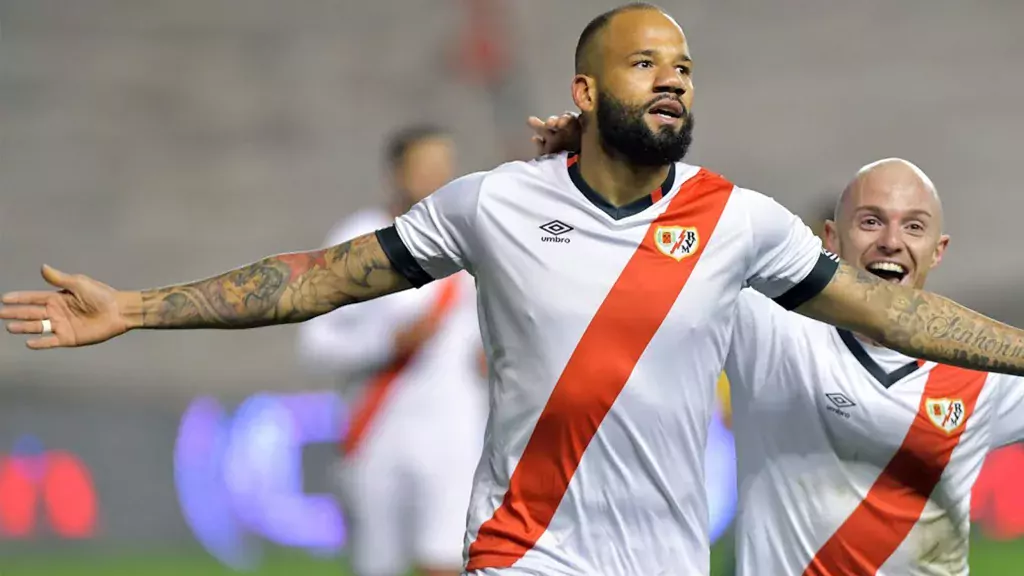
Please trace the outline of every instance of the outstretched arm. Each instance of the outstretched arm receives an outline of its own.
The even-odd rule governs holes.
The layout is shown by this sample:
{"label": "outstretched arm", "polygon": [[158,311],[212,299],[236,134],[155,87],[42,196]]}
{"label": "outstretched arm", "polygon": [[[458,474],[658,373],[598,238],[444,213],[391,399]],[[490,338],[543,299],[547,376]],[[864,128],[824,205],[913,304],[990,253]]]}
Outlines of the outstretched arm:
{"label": "outstretched arm", "polygon": [[394,269],[375,234],[368,234],[326,249],[273,256],[217,276],[196,282],[143,291],[119,291],[85,276],[66,274],[44,266],[43,277],[59,291],[12,292],[3,296],[0,318],[8,321],[7,328],[10,333],[42,335],[28,341],[28,347],[38,349],[96,344],[135,328],[166,329],[192,329],[205,328],[238,329],[304,321],[344,305],[375,298],[412,287],[405,276]]}
{"label": "outstretched arm", "polygon": [[1024,331],[1000,323],[936,294],[886,282],[870,274],[843,263],[827,286],[817,295],[795,309],[806,316],[856,332],[912,357],[978,370],[1018,375],[1024,375]]}
{"label": "outstretched arm", "polygon": [[404,277],[395,271],[374,234],[367,234],[329,248],[314,251],[273,256],[211,278],[192,283],[126,294],[129,303],[126,313],[130,328],[247,328],[304,321],[344,305],[375,298],[412,287]]}

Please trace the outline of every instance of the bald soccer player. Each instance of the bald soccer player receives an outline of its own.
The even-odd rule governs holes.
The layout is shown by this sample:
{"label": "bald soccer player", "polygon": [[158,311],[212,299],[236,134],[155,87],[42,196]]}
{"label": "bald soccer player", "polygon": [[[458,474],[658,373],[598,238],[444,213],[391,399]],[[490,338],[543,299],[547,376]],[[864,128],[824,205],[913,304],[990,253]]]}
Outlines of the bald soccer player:
{"label": "bald soccer player", "polygon": [[[731,385],[734,432],[736,436],[740,502],[736,529],[739,576],[767,574],[924,576],[968,574],[971,489],[990,450],[1024,439],[1024,383],[1017,377],[973,371],[924,361],[881,346],[875,339],[790,313],[750,289],[740,295],[726,369]],[[931,180],[912,163],[890,158],[864,167],[847,187],[825,228],[826,246],[847,261],[894,285],[922,288],[929,272],[940,263],[950,238],[943,233],[943,208]],[[986,331],[944,319],[930,324],[930,334],[991,348],[995,345]]]}
{"label": "bald soccer player", "polygon": [[[839,261],[799,219],[772,199],[682,161],[692,137],[693,64],[682,28],[660,9],[647,5],[630,5],[596,17],[581,34],[571,89],[583,119],[581,152],[510,164],[457,179],[415,205],[390,226],[326,249],[273,256],[205,280],[143,291],[119,291],[89,278],[43,268],[44,278],[61,290],[6,294],[0,312],[12,333],[32,335],[30,349],[91,345],[135,329],[244,328],[304,321],[341,307],[426,284],[467,269],[476,280],[480,326],[489,364],[489,420],[469,506],[465,571],[477,575],[696,575],[709,573],[708,512],[704,483],[704,453],[717,380],[729,349],[739,295],[747,286],[804,315],[853,331],[914,357],[1024,375],[1024,332],[993,321],[937,295],[883,280]],[[987,335],[985,343],[933,330],[940,324]]]}

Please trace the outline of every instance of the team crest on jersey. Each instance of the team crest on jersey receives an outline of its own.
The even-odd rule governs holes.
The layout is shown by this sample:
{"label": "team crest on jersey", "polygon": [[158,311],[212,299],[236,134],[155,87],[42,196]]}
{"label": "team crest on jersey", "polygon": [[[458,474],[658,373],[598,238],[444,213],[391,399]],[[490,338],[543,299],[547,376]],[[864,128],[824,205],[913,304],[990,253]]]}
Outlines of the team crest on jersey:
{"label": "team crest on jersey", "polygon": [[654,242],[659,251],[679,261],[696,253],[699,246],[699,237],[697,228],[693,227],[667,226],[658,226],[654,232]]}
{"label": "team crest on jersey", "polygon": [[925,409],[930,420],[934,425],[948,434],[953,432],[959,428],[963,423],[965,419],[965,408],[964,403],[961,399],[941,398],[927,398],[925,402]]}

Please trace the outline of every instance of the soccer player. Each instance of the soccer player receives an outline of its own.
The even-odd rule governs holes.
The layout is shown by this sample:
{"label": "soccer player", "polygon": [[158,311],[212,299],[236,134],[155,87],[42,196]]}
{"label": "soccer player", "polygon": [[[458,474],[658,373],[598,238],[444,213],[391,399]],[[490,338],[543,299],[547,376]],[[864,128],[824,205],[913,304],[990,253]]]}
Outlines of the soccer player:
{"label": "soccer player", "polygon": [[[509,164],[454,180],[398,218],[393,225],[324,250],[273,256],[206,280],[142,291],[118,291],[89,278],[43,267],[44,278],[61,290],[5,294],[0,312],[12,333],[33,334],[27,346],[37,349],[95,344],[133,329],[246,328],[307,320],[337,308],[426,284],[466,269],[475,277],[482,336],[489,363],[490,412],[468,516],[466,571],[476,575],[559,574],[574,575],[707,574],[709,561],[704,473],[704,448],[717,379],[730,344],[737,298],[744,287],[752,287],[786,307],[868,337],[909,355],[976,368],[1024,374],[1024,331],[1000,324],[944,298],[906,286],[888,283],[839,261],[801,221],[774,200],[682,161],[692,136],[693,64],[683,32],[672,18],[653,6],[632,4],[598,16],[582,31],[571,92],[583,118],[582,151]],[[941,323],[987,333],[994,346],[927,330]]]}
{"label": "soccer player", "polygon": [[[971,489],[990,450],[1024,439],[1024,383],[1017,377],[973,371],[924,361],[881,346],[875,339],[790,313],[751,290],[741,293],[726,369],[731,385],[740,492],[737,532],[738,574],[864,575],[967,575]],[[894,285],[922,288],[930,270],[939,264],[950,238],[943,233],[943,208],[931,180],[912,163],[889,158],[863,167],[845,190],[825,228],[826,246],[844,259]],[[928,333],[990,350],[1002,346],[987,329],[950,319],[930,322]]]}
{"label": "soccer player", "polygon": [[[752,289],[739,296],[726,370],[731,391],[730,415],[737,444],[739,496],[736,532],[738,575],[803,574],[807,576],[967,574],[971,490],[989,450],[1024,440],[1024,384],[1019,377],[970,371],[916,360],[861,336],[788,312]],[[863,167],[845,189],[823,231],[827,247],[851,263],[891,283],[922,289],[929,271],[940,263],[950,238],[943,233],[943,209],[933,182],[917,167],[902,159],[885,159]],[[571,113],[542,120],[530,118],[543,153],[576,147],[581,127]],[[988,333],[941,321],[930,327],[935,333],[992,347]]]}
{"label": "soccer player", "polygon": [[[342,390],[351,409],[348,431],[343,441],[338,481],[350,529],[349,562],[358,576],[398,576],[412,569],[425,576],[458,576],[462,566],[462,543],[474,471],[481,452],[486,413],[486,396],[478,360],[481,348],[473,280],[466,272],[460,272],[440,281],[356,306],[343,307],[299,325],[298,350],[304,364],[333,375],[350,385]],[[389,207],[365,208],[342,221],[328,234],[328,247],[387,226],[397,217],[450,180],[454,174],[454,145],[444,131],[432,126],[412,126],[395,134],[388,145],[387,162],[393,193]]]}

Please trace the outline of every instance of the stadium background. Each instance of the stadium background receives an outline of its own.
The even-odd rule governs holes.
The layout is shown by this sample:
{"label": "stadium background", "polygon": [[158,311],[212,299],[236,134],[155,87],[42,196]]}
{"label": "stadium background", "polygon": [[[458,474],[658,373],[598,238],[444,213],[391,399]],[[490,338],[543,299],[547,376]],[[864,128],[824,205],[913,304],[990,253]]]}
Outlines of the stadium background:
{"label": "stadium background", "polygon": [[[294,0],[0,0],[0,291],[37,286],[40,262],[90,274],[119,287],[140,287],[202,277],[271,253],[315,247],[339,216],[381,199],[380,149],[386,133],[409,122],[428,120],[451,126],[460,147],[460,170],[475,170],[530,153],[524,117],[570,109],[571,52],[578,32],[592,15],[617,3],[603,0]],[[232,574],[231,566],[257,574],[337,574],[346,533],[326,477],[344,409],[331,392],[333,382],[311,378],[295,361],[292,327],[237,333],[137,333],[94,349],[30,355],[16,338],[0,338],[0,575]],[[884,156],[906,156],[930,173],[944,195],[953,245],[931,288],[1007,322],[1024,325],[1019,289],[1024,262],[1016,233],[1023,200],[1018,191],[1022,77],[1024,3],[991,0],[864,0],[857,2],[667,0],[661,3],[683,21],[697,62],[696,142],[691,159],[766,193],[815,221],[857,166]],[[1016,573],[1024,560],[1023,448],[1014,446],[993,455],[976,490],[972,572],[980,576]],[[728,520],[728,436],[723,427],[713,474],[723,523]],[[729,532],[715,545],[716,574],[728,574]]]}

